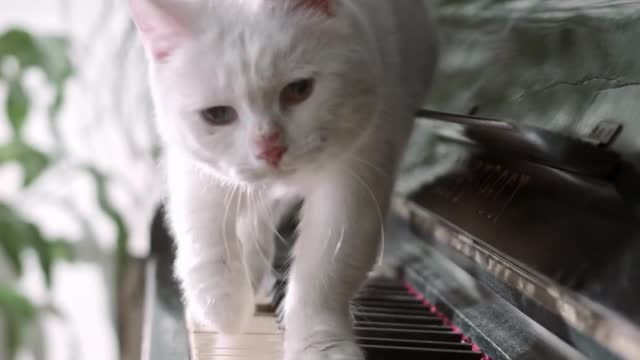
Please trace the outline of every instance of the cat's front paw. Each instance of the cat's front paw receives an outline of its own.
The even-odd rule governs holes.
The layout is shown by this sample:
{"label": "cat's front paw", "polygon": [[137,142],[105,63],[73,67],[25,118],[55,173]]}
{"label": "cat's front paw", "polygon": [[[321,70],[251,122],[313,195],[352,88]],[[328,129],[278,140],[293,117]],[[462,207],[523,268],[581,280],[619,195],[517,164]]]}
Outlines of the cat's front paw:
{"label": "cat's front paw", "polygon": [[304,339],[287,342],[285,345],[285,355],[284,360],[365,360],[364,354],[359,346],[354,342],[345,338],[327,333],[313,335]]}
{"label": "cat's front paw", "polygon": [[215,331],[227,334],[237,334],[244,331],[255,310],[255,302],[253,290],[246,275],[247,274],[228,274],[223,279],[219,275],[211,275],[206,279],[194,284],[189,282],[185,282],[185,297],[188,314],[193,325],[200,330]]}
{"label": "cat's front paw", "polygon": [[187,301],[188,305],[188,313],[193,324],[200,330],[215,331],[227,334],[238,334],[246,330],[247,325],[254,311],[255,307],[252,291],[244,294],[237,294],[230,292],[217,291],[206,295],[199,296]]}

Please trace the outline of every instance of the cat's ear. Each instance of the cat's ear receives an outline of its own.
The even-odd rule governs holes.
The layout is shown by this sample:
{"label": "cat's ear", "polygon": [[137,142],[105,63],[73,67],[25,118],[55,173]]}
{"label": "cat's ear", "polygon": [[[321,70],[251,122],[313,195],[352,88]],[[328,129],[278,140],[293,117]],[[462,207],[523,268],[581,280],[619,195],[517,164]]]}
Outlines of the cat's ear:
{"label": "cat's ear", "polygon": [[310,9],[316,10],[320,12],[325,15],[330,16],[333,14],[333,6],[334,0],[293,0],[297,7],[304,7]]}
{"label": "cat's ear", "polygon": [[158,0],[128,0],[132,16],[140,34],[145,48],[151,60],[158,62],[165,60],[188,38],[188,30],[173,13],[157,4]]}

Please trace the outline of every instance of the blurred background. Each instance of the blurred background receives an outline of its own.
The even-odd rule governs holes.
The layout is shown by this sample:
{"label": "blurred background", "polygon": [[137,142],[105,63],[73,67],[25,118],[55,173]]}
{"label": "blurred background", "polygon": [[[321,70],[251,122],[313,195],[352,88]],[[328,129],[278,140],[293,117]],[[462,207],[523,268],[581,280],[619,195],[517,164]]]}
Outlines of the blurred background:
{"label": "blurred background", "polygon": [[38,359],[57,360],[80,359],[113,360],[119,358],[117,331],[119,306],[127,297],[126,292],[140,290],[119,274],[134,270],[141,262],[134,260],[147,254],[149,224],[159,198],[160,188],[156,169],[157,145],[146,91],[145,70],[133,25],[129,20],[124,1],[104,0],[0,0],[0,359]]}
{"label": "blurred background", "polygon": [[[163,188],[157,168],[158,140],[154,131],[146,84],[143,56],[123,0],[0,0],[0,359],[69,360],[112,360],[129,358],[129,350],[139,346],[140,329],[130,325],[141,316],[134,303],[142,300],[144,256],[148,253],[150,224]],[[640,126],[636,119],[640,105],[640,47],[634,45],[640,36],[640,2],[625,0],[432,0],[443,46],[440,67],[428,106],[443,111],[484,115],[524,122],[578,137],[584,135],[604,118],[622,119],[630,129]],[[456,148],[434,141],[433,128],[445,126],[419,123],[399,183],[399,191],[407,191],[444,172],[456,160]],[[619,142],[629,148],[640,148],[640,138],[624,135]]]}

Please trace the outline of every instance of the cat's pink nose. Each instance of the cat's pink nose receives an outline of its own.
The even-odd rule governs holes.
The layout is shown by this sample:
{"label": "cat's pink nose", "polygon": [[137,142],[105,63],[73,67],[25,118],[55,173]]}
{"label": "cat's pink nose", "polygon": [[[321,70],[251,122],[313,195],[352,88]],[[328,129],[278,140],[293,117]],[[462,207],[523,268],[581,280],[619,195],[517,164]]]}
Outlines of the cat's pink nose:
{"label": "cat's pink nose", "polygon": [[270,165],[274,167],[278,167],[284,155],[287,151],[287,147],[281,145],[279,146],[272,147],[265,149],[263,149],[258,155],[259,158],[265,161]]}
{"label": "cat's pink nose", "polygon": [[256,137],[256,144],[259,150],[258,157],[259,158],[265,161],[271,166],[276,167],[280,164],[282,158],[288,149],[282,142],[282,134],[278,131],[275,131]]}

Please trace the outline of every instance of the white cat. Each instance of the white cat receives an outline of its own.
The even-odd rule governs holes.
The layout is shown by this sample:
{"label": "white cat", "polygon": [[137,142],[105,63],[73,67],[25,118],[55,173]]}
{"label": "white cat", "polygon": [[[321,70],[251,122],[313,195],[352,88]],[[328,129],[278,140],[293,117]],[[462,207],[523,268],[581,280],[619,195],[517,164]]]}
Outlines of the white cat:
{"label": "white cat", "polygon": [[435,33],[422,0],[128,0],[143,41],[150,66],[150,83],[155,105],[157,125],[165,145],[168,186],[168,215],[177,243],[176,273],[193,318],[224,333],[242,331],[254,308],[254,289],[269,270],[268,262],[273,254],[274,225],[293,202],[304,199],[286,303],[285,360],[364,359],[353,339],[349,303],[374,265],[380,248],[382,224],[386,216],[397,167],[413,126],[413,112],[422,104],[432,78],[436,60]]}

